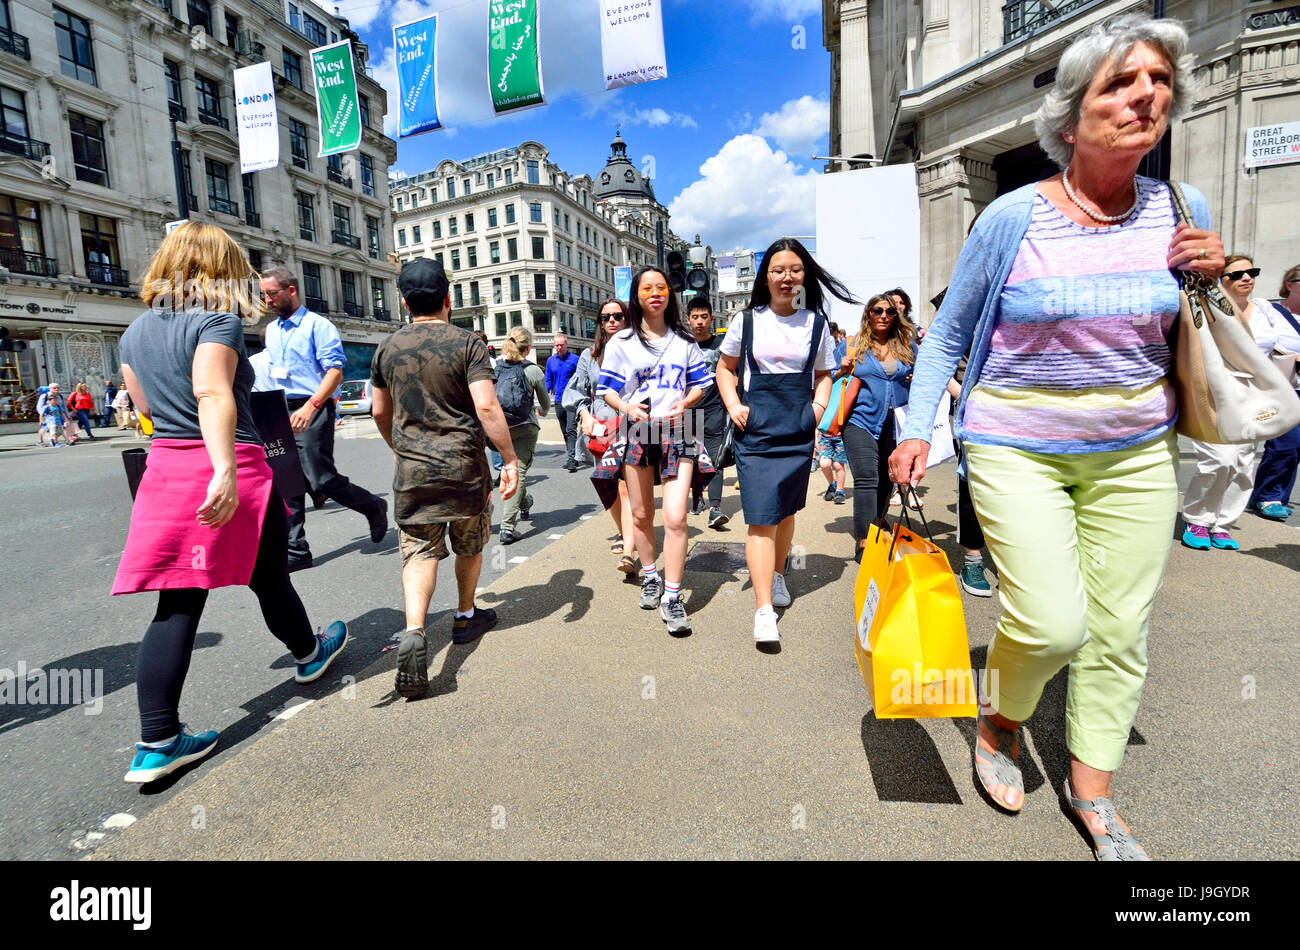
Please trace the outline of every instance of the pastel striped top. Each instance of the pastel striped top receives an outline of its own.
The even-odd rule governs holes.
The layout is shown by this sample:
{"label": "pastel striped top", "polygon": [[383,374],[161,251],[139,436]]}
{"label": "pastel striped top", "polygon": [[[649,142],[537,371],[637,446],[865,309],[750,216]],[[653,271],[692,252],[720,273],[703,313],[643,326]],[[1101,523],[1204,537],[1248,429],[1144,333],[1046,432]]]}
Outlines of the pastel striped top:
{"label": "pastel striped top", "polygon": [[1117,225],[1091,229],[1069,220],[1040,193],[1035,194],[1031,221],[1001,293],[999,316],[979,382],[967,397],[961,426],[968,441],[1057,453],[1105,452],[1140,444],[1168,432],[1177,416],[1175,394],[1165,378],[1173,359],[1165,339],[1179,309],[1178,285],[1166,266],[1166,257],[1176,218],[1168,190],[1157,181],[1139,179],[1139,207],[1132,217]]}

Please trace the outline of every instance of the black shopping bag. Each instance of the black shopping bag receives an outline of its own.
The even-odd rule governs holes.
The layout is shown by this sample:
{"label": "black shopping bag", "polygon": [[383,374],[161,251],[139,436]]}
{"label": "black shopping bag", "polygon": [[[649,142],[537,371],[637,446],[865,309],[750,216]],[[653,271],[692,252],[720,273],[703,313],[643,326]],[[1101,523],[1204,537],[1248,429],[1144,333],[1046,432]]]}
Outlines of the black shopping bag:
{"label": "black shopping bag", "polygon": [[133,502],[137,494],[147,463],[147,449],[137,447],[124,450],[122,456],[129,488]]}
{"label": "black shopping bag", "polygon": [[304,495],[308,490],[292,428],[286,398],[283,390],[277,389],[272,391],[251,393],[250,406],[253,417],[264,444],[267,462],[272,470],[274,484],[282,499],[287,499]]}

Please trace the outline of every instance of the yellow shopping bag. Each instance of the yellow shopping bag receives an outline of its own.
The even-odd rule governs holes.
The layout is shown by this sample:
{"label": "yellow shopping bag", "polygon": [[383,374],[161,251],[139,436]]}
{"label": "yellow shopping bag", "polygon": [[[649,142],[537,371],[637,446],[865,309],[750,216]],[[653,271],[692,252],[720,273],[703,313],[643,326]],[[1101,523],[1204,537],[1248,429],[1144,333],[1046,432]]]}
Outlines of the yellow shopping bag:
{"label": "yellow shopping bag", "polygon": [[901,524],[886,532],[873,525],[866,540],[855,588],[855,652],[877,719],[975,717],[978,697],[972,672],[962,605],[955,579],[943,551]]}

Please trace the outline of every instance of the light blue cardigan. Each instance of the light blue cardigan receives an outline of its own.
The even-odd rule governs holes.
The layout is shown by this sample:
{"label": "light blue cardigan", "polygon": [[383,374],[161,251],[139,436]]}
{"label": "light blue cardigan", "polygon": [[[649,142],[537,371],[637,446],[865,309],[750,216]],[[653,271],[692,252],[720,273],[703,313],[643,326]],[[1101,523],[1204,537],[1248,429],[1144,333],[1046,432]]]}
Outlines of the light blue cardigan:
{"label": "light blue cardigan", "polygon": [[[921,346],[911,388],[909,411],[901,440],[919,439],[928,443],[940,400],[963,355],[971,348],[957,411],[958,437],[964,436],[961,425],[966,399],[977,384],[991,344],[991,337],[999,319],[1001,294],[1020,245],[1030,225],[1037,184],[1032,183],[999,197],[983,211],[964,245],[940,309]],[[1197,226],[1206,230],[1212,227],[1208,203],[1200,192],[1187,184],[1180,185]]]}

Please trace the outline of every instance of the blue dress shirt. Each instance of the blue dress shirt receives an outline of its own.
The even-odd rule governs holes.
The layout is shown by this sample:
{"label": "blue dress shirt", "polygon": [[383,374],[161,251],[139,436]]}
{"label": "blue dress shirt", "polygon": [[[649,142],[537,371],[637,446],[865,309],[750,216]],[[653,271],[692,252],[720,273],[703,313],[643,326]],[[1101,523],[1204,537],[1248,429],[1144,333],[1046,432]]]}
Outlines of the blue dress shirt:
{"label": "blue dress shirt", "polygon": [[332,323],[302,306],[295,313],[288,317],[282,317],[268,325],[266,332],[266,351],[269,357],[271,382],[284,390],[288,399],[313,397],[329,369],[344,368],[346,361],[338,329]]}
{"label": "blue dress shirt", "polygon": [[571,350],[567,350],[566,356],[562,358],[554,354],[547,359],[545,370],[545,384],[548,392],[558,397],[562,397],[570,379],[576,371],[580,357]]}

